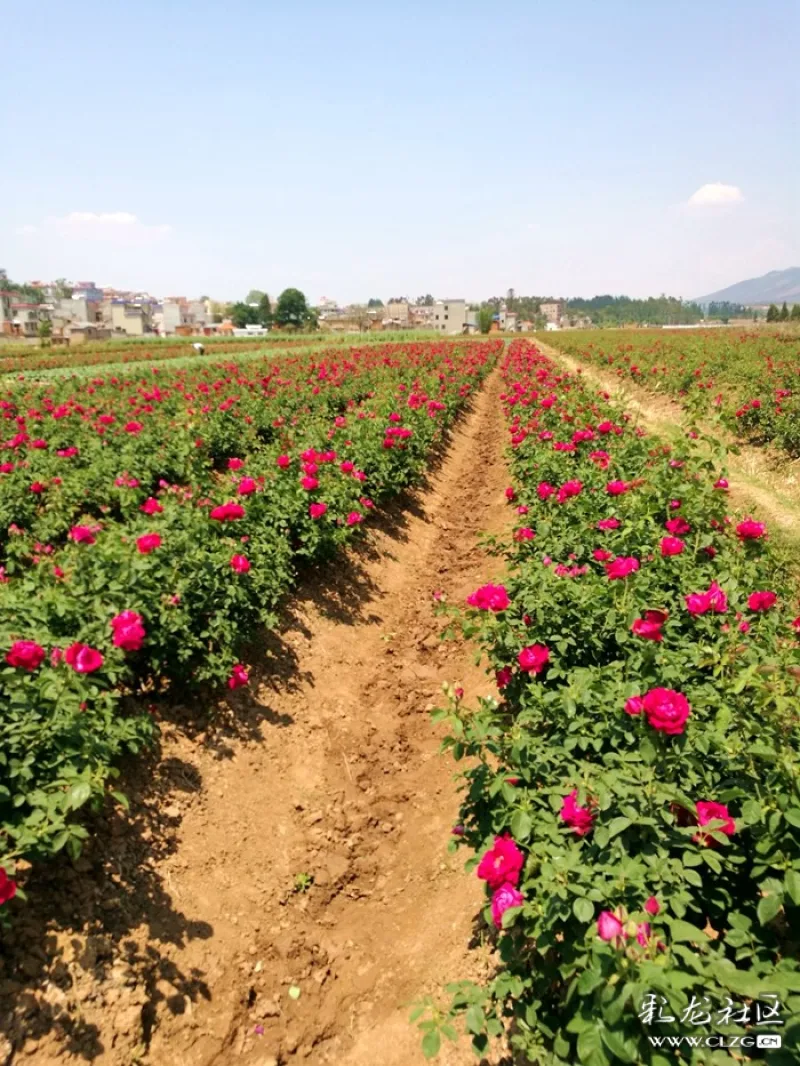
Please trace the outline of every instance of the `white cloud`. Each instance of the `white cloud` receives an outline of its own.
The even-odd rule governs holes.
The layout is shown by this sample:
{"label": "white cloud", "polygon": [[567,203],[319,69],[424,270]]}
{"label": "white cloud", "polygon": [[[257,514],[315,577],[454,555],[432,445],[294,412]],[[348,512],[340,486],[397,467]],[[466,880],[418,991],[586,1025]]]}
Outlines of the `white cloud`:
{"label": "white cloud", "polygon": [[136,215],[128,212],[98,212],[74,211],[60,217],[48,217],[39,225],[23,225],[16,231],[21,235],[35,235],[56,236],[75,241],[103,241],[125,246],[139,246],[151,244],[163,239],[172,231],[168,224],[148,225],[139,220]]}
{"label": "white cloud", "polygon": [[688,200],[688,205],[694,207],[716,206],[732,204],[742,202],[744,198],[741,189],[737,186],[718,182],[703,184]]}

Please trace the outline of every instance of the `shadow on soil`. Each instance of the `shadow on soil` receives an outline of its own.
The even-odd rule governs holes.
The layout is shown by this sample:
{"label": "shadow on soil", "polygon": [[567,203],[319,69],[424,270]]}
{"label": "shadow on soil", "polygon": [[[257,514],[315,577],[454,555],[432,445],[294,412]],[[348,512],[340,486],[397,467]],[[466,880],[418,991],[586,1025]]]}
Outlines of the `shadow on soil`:
{"label": "shadow on soil", "polygon": [[[158,748],[123,768],[120,789],[132,799],[129,812],[112,806],[88,818],[89,839],[81,857],[35,867],[24,880],[27,901],[12,904],[13,923],[3,934],[0,961],[0,1064],[8,1063],[23,1046],[29,1055],[39,1046],[91,1061],[108,1049],[103,1040],[132,1049],[132,1062],[146,1051],[159,1008],[183,1014],[191,1003],[212,999],[203,971],[182,970],[173,958],[175,951],[196,938],[212,939],[214,928],[183,913],[158,866],[177,850],[182,811],[203,788],[202,775],[192,763],[176,757],[163,759]],[[373,610],[381,592],[368,573],[368,564],[391,555],[391,548],[378,551],[368,530],[379,530],[390,543],[408,540],[409,517],[425,518],[424,495],[450,444],[444,441],[430,461],[427,477],[380,509],[361,538],[334,559],[306,570],[280,608],[278,626],[254,639],[245,660],[253,664],[251,686],[223,700],[199,693],[190,703],[157,696],[152,708],[163,727],[194,745],[201,744],[219,758],[231,757],[234,741],[261,742],[263,725],[288,728],[293,717],[278,713],[252,693],[295,691],[314,677],[302,673],[290,641],[296,634],[310,636],[303,620],[303,608],[309,606],[346,625],[380,620]],[[103,1029],[86,1019],[103,1014]],[[468,415],[465,409],[454,428]]]}

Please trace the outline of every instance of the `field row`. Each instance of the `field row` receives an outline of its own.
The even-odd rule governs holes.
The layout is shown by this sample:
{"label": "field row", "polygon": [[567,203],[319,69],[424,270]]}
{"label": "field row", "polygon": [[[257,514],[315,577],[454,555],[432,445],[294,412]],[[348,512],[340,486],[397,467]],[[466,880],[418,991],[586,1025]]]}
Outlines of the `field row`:
{"label": "field row", "polygon": [[[437,713],[450,729],[447,745],[458,760],[467,759],[463,807],[453,843],[474,853],[467,866],[487,885],[486,919],[498,930],[501,968],[487,986],[453,985],[450,1012],[424,1019],[425,1049],[431,1055],[461,1016],[481,1053],[490,1037],[506,1032],[526,1062],[596,1066],[619,1062],[665,1066],[674,1061],[646,1038],[692,1032],[704,1013],[716,1014],[714,1032],[778,1031],[791,1049],[800,1035],[800,975],[795,951],[800,925],[800,740],[797,711],[800,652],[797,595],[769,544],[769,531],[759,521],[729,515],[726,480],[688,439],[672,448],[630,426],[627,415],[524,341],[513,341],[505,358],[503,403],[511,447],[512,481],[506,496],[517,515],[504,584],[479,587],[463,609],[445,608],[490,658],[502,697],[469,709],[454,691],[449,708]],[[728,1062],[727,1054],[687,1051],[687,1062]]]}
{"label": "field row", "polygon": [[[79,372],[94,367],[125,369],[130,364],[147,364],[170,360],[190,361],[198,357],[191,346],[198,341],[205,347],[204,358],[210,361],[225,355],[241,357],[246,352],[262,356],[274,351],[322,346],[336,349],[353,344],[353,337],[316,333],[297,334],[274,332],[265,337],[247,338],[184,337],[123,339],[84,345],[74,348],[65,347],[37,348],[15,345],[0,345],[0,374],[32,374],[49,376],[55,373]],[[396,343],[429,339],[426,335],[407,331],[381,334],[379,343],[392,342]],[[364,340],[375,340],[367,335]]]}
{"label": "field row", "polygon": [[744,333],[738,330],[674,331],[637,331],[609,330],[547,334],[547,341],[566,354],[631,380],[653,392],[662,392],[677,398],[688,409],[701,416],[717,412],[729,430],[745,442],[772,443],[792,456],[800,456],[800,334],[794,330],[760,330]]}
{"label": "field row", "polygon": [[61,379],[38,387],[21,382],[0,401],[3,448],[0,466],[0,695],[6,709],[0,748],[0,863],[45,856],[66,847],[74,855],[86,833],[75,814],[86,804],[102,801],[121,753],[137,750],[152,738],[156,727],[150,713],[122,695],[204,683],[238,689],[249,682],[242,651],[259,626],[273,624],[277,605],[300,565],[324,558],[346,541],[381,503],[415,480],[452,420],[491,369],[502,341],[377,346],[178,369],[158,368],[127,378]]}

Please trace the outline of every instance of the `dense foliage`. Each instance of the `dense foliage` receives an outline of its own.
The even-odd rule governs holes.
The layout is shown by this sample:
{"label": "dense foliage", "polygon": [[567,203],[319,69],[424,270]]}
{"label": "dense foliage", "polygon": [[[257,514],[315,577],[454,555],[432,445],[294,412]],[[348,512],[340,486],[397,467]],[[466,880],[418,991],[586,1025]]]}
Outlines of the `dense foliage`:
{"label": "dense foliage", "polygon": [[0,395],[0,698],[4,710],[0,747],[0,865],[7,867],[18,857],[41,858],[66,847],[74,854],[86,832],[74,815],[85,803],[101,801],[121,752],[138,750],[154,733],[154,722],[135,700],[122,703],[123,694],[203,683],[238,688],[249,681],[241,652],[257,626],[272,624],[277,603],[301,563],[325,557],[352,535],[375,507],[418,477],[430,451],[491,366],[501,341],[372,346],[227,363],[200,361],[182,369],[157,364],[134,375],[55,379],[45,384],[16,383]]}
{"label": "dense foliage", "polygon": [[[519,516],[512,541],[503,547],[509,575],[504,585],[487,585],[470,596],[460,624],[484,647],[503,696],[469,709],[456,691],[440,716],[450,727],[446,745],[458,760],[467,759],[461,820],[453,841],[475,853],[468,865],[487,886],[486,920],[497,929],[500,969],[484,988],[467,983],[451,986],[452,1004],[424,1020],[424,1050],[432,1055],[461,1015],[480,1054],[491,1036],[506,1031],[523,1062],[552,1066],[606,1066],[613,1062],[669,1066],[675,1053],[656,1048],[647,1038],[694,1032],[707,1010],[719,1035],[752,1034],[755,1018],[781,1020],[756,1031],[779,1032],[790,1049],[800,1036],[800,975],[797,953],[800,931],[800,734],[797,715],[800,619],[792,591],[761,522],[730,518],[724,477],[690,438],[673,449],[629,426],[626,415],[523,341],[514,341],[503,366],[513,482],[506,495]],[[683,1048],[681,1062],[731,1062],[727,1052]],[[770,1053],[770,1063],[794,1062],[792,1051]]]}
{"label": "dense foliage", "polygon": [[589,299],[573,298],[568,301],[568,311],[586,314],[598,325],[605,326],[632,324],[658,325],[671,324],[687,324],[699,322],[703,319],[703,311],[697,304],[685,303],[678,298],[665,296],[636,299],[625,296],[600,295]]}
{"label": "dense foliage", "polygon": [[785,331],[760,328],[749,332],[719,329],[693,332],[598,332],[549,334],[547,340],[568,355],[629,378],[648,389],[673,395],[687,407],[699,413],[718,412],[728,427],[742,439],[758,443],[773,442],[794,457],[800,454],[800,334],[791,330]]}

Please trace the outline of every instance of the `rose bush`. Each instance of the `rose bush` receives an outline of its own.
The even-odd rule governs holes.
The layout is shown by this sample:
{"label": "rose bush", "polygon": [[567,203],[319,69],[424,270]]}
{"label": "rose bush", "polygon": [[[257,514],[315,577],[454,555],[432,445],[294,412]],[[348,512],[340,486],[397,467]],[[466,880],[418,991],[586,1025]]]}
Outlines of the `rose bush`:
{"label": "rose bush", "polygon": [[614,330],[566,332],[547,336],[547,341],[569,355],[631,380],[653,392],[666,392],[680,401],[688,410],[705,415],[718,413],[729,430],[741,439],[758,444],[770,441],[794,457],[800,455],[800,389],[796,386],[800,364],[800,337],[796,331],[761,329],[716,329],[699,331]]}
{"label": "rose bush", "polygon": [[[468,863],[488,885],[486,919],[497,931],[500,968],[487,986],[455,985],[449,1009],[422,1023],[429,1054],[461,1015],[480,1054],[491,1036],[505,1032],[524,1062],[564,1066],[626,1062],[665,1066],[674,1060],[648,1043],[638,1008],[647,994],[656,994],[677,1020],[694,998],[719,1003],[777,995],[784,1006],[784,1044],[799,1038],[800,976],[800,734],[797,691],[800,674],[796,595],[767,535],[743,540],[731,520],[715,464],[689,440],[671,449],[630,425],[626,415],[523,341],[514,341],[505,360],[503,403],[510,437],[514,505],[534,539],[510,538],[504,549],[509,577],[490,596],[472,596],[459,615],[460,625],[485,651],[503,696],[468,709],[458,697],[436,715],[450,726],[446,746],[458,760],[469,760],[455,846],[474,852]],[[660,550],[669,530],[684,543],[681,552]],[[686,1062],[730,1061],[705,1055],[685,1049]],[[658,1035],[691,1031],[678,1023],[648,1030]],[[608,494],[609,475],[628,491]],[[595,462],[599,442],[609,462]]]}
{"label": "rose bush", "polygon": [[42,384],[13,383],[0,396],[0,698],[5,706],[0,746],[0,863],[3,869],[19,857],[42,858],[65,848],[76,854],[86,833],[75,813],[105,797],[121,754],[138,751],[154,735],[154,720],[121,695],[202,683],[235,690],[250,680],[242,652],[258,626],[274,624],[276,606],[302,564],[325,558],[356,533],[366,515],[420,476],[429,454],[492,365],[502,341],[380,345],[177,368],[154,366],[131,377],[55,378]]}

